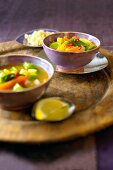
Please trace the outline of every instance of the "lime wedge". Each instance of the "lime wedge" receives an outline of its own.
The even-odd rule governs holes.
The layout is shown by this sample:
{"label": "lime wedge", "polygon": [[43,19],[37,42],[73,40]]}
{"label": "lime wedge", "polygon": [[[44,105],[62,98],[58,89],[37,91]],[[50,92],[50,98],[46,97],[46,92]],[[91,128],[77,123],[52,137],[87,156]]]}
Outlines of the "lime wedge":
{"label": "lime wedge", "polygon": [[62,99],[59,97],[52,97],[48,98],[42,99],[35,103],[33,107],[33,114],[35,118],[35,119],[39,120],[48,121],[59,121],[63,120],[67,118],[72,114],[75,109],[75,105]]}

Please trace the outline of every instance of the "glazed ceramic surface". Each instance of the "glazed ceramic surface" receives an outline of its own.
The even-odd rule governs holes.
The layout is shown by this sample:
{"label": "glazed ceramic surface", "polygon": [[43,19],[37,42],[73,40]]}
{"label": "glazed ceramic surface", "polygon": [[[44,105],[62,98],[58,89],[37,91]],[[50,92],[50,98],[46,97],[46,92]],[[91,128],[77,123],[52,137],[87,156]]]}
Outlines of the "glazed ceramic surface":
{"label": "glazed ceramic surface", "polygon": [[58,66],[57,65],[52,63],[48,58],[44,51],[45,50],[41,50],[38,54],[38,56],[47,60],[53,64],[55,71],[62,73],[71,74],[86,74],[91,73],[102,70],[103,69],[107,67],[108,65],[108,61],[104,55],[100,53],[101,52],[96,53],[94,58],[91,62],[84,66],[80,68],[76,69],[62,69],[62,67]]}
{"label": "glazed ceramic surface", "polygon": [[[85,33],[75,32],[64,32],[66,33],[60,32],[62,33],[56,33],[52,35],[46,37],[43,42],[43,47],[46,54],[51,61],[57,65],[61,66],[65,68],[71,69],[75,68],[74,69],[82,67],[87,64],[91,62],[91,61],[95,56],[95,55],[98,51],[100,46],[100,42],[99,39],[91,35]],[[64,52],[52,49],[53,48],[49,48],[50,43],[51,43],[57,40],[57,37],[65,37],[63,36],[73,37],[71,36],[76,36],[80,38],[84,38],[89,40],[95,43],[97,47],[91,50],[79,53],[71,52]]]}
{"label": "glazed ceramic surface", "polygon": [[25,108],[29,106],[35,102],[37,100],[45,93],[47,86],[48,86],[51,79],[53,75],[54,71],[53,66],[47,61],[38,57],[36,57],[25,55],[7,55],[4,57],[0,57],[0,63],[1,65],[16,64],[20,64],[24,62],[25,61],[31,62],[32,63],[43,68],[47,72],[49,77],[48,80],[39,86],[36,86],[32,88],[29,88],[23,91],[16,91],[18,92],[10,91],[0,91],[0,103],[1,107],[6,108],[10,110],[16,110]]}

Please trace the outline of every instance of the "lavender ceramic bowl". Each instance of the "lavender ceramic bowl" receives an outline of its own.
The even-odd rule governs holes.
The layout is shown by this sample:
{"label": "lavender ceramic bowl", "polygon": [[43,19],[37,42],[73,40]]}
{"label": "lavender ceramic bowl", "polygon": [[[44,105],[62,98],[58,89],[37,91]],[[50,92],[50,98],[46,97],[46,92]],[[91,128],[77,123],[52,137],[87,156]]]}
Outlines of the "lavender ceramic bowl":
{"label": "lavender ceramic bowl", "polygon": [[52,77],[54,73],[54,70],[52,65],[47,61],[43,59],[38,57],[34,57],[26,55],[8,55],[4,57],[0,57],[0,65],[4,65],[11,64],[11,65],[16,64],[20,64],[24,62],[25,61],[27,61],[32,63],[43,68],[48,74],[48,80],[39,86],[34,86],[36,87],[29,88],[23,91],[16,91],[18,92],[10,91],[0,91],[0,106],[6,109],[11,110],[16,110],[26,108],[31,105],[37,100],[45,93],[46,89],[49,84]]}
{"label": "lavender ceramic bowl", "polygon": [[[51,35],[47,36],[44,40],[43,43],[43,47],[46,54],[50,60],[58,66],[60,66],[64,68],[65,69],[76,69],[86,65],[86,64],[90,63],[93,58],[94,58],[96,53],[99,51],[100,43],[99,39],[91,35],[85,33],[77,32],[61,32]],[[89,40],[96,44],[96,48],[93,49],[88,51],[78,53],[72,52],[63,52],[49,48],[50,43],[51,43],[57,40],[57,37],[65,37],[63,36],[67,36],[71,38],[72,36],[76,36],[80,38],[84,38]]]}

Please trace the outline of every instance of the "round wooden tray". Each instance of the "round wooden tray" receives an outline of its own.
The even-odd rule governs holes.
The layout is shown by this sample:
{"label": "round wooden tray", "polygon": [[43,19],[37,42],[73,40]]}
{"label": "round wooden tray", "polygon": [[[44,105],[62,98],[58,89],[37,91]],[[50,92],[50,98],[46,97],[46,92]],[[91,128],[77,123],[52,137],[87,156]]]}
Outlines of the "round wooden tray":
{"label": "round wooden tray", "polygon": [[[91,133],[98,131],[112,124],[113,124],[113,92],[112,81],[113,77],[112,73],[113,63],[113,54],[104,49],[100,49],[100,51],[103,55],[107,57],[109,64],[107,68],[103,70],[93,73],[89,74],[79,75],[66,74],[55,72],[54,76],[50,84],[44,97],[53,96],[57,96],[64,97],[71,100],[75,103],[76,107],[76,111],[69,119],[59,122],[53,123],[37,121],[33,120],[31,116],[31,107],[25,110],[19,111],[10,111],[4,110],[0,107],[0,140],[3,141],[13,142],[42,143],[54,142],[63,141],[75,138],[84,136]],[[16,42],[7,42],[4,49],[3,43],[0,47],[1,55],[10,54],[17,54],[15,53],[21,54],[28,54],[38,56],[39,49],[27,48],[17,44]]]}

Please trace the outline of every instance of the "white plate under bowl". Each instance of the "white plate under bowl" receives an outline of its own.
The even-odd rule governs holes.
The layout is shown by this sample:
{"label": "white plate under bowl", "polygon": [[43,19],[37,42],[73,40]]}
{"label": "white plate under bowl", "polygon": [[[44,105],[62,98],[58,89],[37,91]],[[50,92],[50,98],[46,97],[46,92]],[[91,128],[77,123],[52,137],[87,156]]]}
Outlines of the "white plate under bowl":
{"label": "white plate under bowl", "polygon": [[[52,63],[56,71],[59,72],[69,74],[83,74],[95,72],[103,69],[106,67],[107,67],[108,63],[108,61],[105,56],[103,56],[99,51],[95,56],[93,60],[88,64],[83,67],[77,69],[69,70],[70,69],[66,70],[59,66],[57,66],[53,63]],[[49,61],[50,62],[51,62],[46,55],[44,51],[45,50],[43,50],[39,52],[38,56],[43,58]]]}

